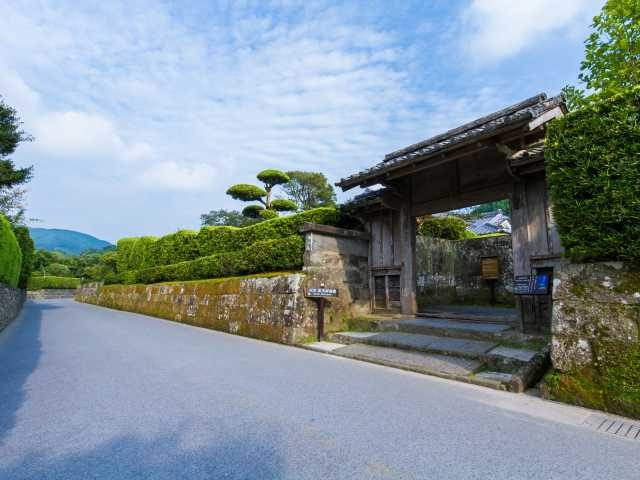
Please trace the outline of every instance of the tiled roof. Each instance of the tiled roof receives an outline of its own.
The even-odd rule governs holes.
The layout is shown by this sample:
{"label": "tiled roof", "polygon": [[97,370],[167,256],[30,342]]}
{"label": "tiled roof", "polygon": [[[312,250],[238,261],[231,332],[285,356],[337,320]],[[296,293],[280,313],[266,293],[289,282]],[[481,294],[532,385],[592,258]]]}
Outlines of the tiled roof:
{"label": "tiled roof", "polygon": [[484,137],[511,125],[515,126],[538,117],[544,113],[564,103],[564,97],[561,95],[548,99],[546,94],[542,93],[535,96],[441,134],[418,143],[386,155],[383,161],[370,168],[340,180],[336,185],[346,190],[404,165],[409,164],[418,159],[422,160],[434,154],[463,143]]}

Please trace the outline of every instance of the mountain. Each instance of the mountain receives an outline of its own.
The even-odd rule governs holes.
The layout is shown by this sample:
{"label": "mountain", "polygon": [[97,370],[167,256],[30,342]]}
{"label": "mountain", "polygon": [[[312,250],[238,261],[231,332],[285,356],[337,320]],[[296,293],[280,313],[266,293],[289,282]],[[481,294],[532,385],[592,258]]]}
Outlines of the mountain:
{"label": "mountain", "polygon": [[62,252],[68,255],[78,255],[89,250],[101,250],[114,246],[110,243],[87,234],[70,230],[38,228],[30,228],[30,233],[37,249]]}

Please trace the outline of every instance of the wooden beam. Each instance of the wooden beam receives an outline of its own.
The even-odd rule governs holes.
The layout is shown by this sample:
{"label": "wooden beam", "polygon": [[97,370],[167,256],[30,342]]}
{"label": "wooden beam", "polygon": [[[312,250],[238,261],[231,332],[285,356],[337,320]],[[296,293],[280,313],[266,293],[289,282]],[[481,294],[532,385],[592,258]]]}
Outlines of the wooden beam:
{"label": "wooden beam", "polygon": [[420,216],[428,214],[432,214],[484,203],[509,198],[512,191],[512,183],[504,183],[496,185],[484,187],[478,190],[462,192],[453,197],[444,197],[426,202],[416,203],[411,206],[411,214],[414,216]]}
{"label": "wooden beam", "polygon": [[564,116],[564,112],[560,106],[558,106],[544,113],[527,124],[530,131],[535,129],[540,126],[552,120],[552,119]]}

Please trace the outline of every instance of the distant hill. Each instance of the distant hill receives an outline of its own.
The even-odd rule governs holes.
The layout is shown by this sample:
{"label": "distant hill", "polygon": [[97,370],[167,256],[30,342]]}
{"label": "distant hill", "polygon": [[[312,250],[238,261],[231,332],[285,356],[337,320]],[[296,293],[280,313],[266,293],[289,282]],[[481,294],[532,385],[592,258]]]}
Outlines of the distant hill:
{"label": "distant hill", "polygon": [[99,239],[87,234],[75,231],[59,229],[30,228],[30,232],[37,249],[61,252],[68,255],[78,255],[89,250],[102,250],[114,246],[108,242]]}

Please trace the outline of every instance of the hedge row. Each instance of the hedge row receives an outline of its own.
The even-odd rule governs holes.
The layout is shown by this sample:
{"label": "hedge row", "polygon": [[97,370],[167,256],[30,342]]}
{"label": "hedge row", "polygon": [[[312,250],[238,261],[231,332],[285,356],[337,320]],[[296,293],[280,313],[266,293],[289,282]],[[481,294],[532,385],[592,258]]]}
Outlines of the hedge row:
{"label": "hedge row", "polygon": [[18,286],[20,277],[22,262],[22,252],[15,235],[7,219],[0,213],[0,283],[6,284],[14,288]]}
{"label": "hedge row", "polygon": [[339,214],[335,208],[319,208],[286,217],[279,217],[246,227],[212,226],[203,227],[199,232],[184,230],[159,238],[152,237],[126,238],[117,241],[117,268],[119,273],[135,270],[141,270],[193,260],[202,257],[209,257],[244,249],[258,242],[282,239],[298,234],[304,223],[338,224]]}
{"label": "hedge row", "polygon": [[18,226],[14,228],[14,233],[22,254],[22,263],[18,283],[18,287],[22,289],[27,288],[28,283],[33,267],[33,260],[35,252],[35,248],[33,240],[30,235],[29,230],[26,226]]}
{"label": "hedge row", "polygon": [[545,155],[547,167],[547,179],[553,204],[553,210],[562,243],[569,258],[574,261],[605,261],[610,260],[639,261],[640,255],[640,87],[612,98],[600,100],[567,115],[551,123],[549,127]]}
{"label": "hedge row", "polygon": [[33,276],[29,278],[27,286],[28,290],[57,289],[76,289],[80,284],[80,279],[71,277],[43,276]]}
{"label": "hedge row", "polygon": [[256,242],[240,250],[201,257],[194,260],[119,273],[115,278],[106,278],[104,283],[123,283],[127,284],[142,283],[146,284],[170,281],[180,281],[204,279],[277,271],[296,270],[302,268],[304,249],[304,239],[299,235],[291,235],[287,237]]}

